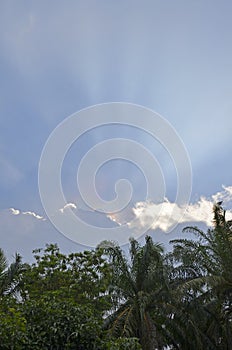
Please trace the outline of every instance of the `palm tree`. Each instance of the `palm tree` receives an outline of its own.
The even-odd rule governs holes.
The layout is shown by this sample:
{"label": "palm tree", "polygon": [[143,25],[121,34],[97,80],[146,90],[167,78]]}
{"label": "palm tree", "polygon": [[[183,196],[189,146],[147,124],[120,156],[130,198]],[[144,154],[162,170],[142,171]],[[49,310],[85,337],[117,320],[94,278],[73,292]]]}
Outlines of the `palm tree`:
{"label": "palm tree", "polygon": [[[209,229],[206,233],[196,227],[186,227],[183,231],[194,233],[199,239],[195,240],[181,239],[172,241],[174,245],[173,253],[171,254],[173,261],[176,266],[174,279],[178,282],[177,293],[179,295],[180,305],[179,312],[175,314],[176,319],[181,318],[183,314],[187,315],[189,323],[193,326],[191,333],[194,334],[194,340],[198,339],[202,349],[232,349],[232,241],[232,222],[226,220],[226,213],[221,206],[221,203],[216,203],[213,209],[214,214],[213,229]],[[195,315],[193,309],[198,311]],[[187,300],[187,305],[182,302]]]}
{"label": "palm tree", "polygon": [[114,299],[115,304],[115,308],[112,313],[106,320],[105,325],[111,335],[116,336],[135,337],[139,338],[142,348],[146,350],[162,349],[164,344],[161,334],[158,329],[163,321],[163,316],[161,311],[168,289],[167,275],[163,255],[163,250],[160,244],[153,243],[151,237],[147,236],[145,245],[142,248],[135,239],[130,239],[130,260],[127,259],[119,246],[108,242],[104,242],[105,253],[109,257],[112,268],[112,281],[111,294]]}
{"label": "palm tree", "polygon": [[6,257],[2,249],[0,247],[0,298],[7,294],[11,294],[15,292],[17,288],[19,273],[20,273],[22,269],[21,257],[18,253],[15,256],[14,262],[13,262],[8,266]]}

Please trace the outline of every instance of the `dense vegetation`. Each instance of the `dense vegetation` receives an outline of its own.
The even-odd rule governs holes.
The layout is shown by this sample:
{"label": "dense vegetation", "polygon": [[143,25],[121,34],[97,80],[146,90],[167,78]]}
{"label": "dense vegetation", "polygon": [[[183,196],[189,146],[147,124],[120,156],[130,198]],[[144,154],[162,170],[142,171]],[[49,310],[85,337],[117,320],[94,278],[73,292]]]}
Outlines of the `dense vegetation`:
{"label": "dense vegetation", "polygon": [[173,251],[165,254],[160,244],[156,243],[148,236],[144,246],[140,246],[136,240],[130,239],[130,257],[125,256],[118,244],[110,242],[104,242],[94,250],[66,255],[62,254],[57,245],[49,245],[43,250],[34,251],[35,262],[31,264],[24,264],[18,254],[15,261],[8,267],[3,251],[0,249],[0,349],[30,350],[52,349],[115,350],[126,349],[131,350],[142,349],[146,350],[161,349],[205,350],[210,349],[232,349],[232,222],[226,220],[223,208],[218,203],[214,208],[214,226],[205,233],[196,227],[184,228],[197,236],[194,240],[182,239],[173,241]]}

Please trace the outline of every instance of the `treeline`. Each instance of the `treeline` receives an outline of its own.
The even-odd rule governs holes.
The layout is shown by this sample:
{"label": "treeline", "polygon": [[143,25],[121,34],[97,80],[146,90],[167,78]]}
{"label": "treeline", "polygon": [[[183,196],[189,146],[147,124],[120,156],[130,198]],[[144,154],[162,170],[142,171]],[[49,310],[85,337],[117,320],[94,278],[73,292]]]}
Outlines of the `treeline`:
{"label": "treeline", "polygon": [[205,233],[196,227],[187,227],[183,231],[196,234],[195,240],[181,239],[172,241],[173,251],[165,254],[161,245],[152,241],[148,235],[144,246],[139,245],[133,238],[130,242],[130,257],[125,256],[121,248],[112,242],[104,242],[94,250],[65,255],[61,253],[57,245],[49,245],[43,250],[39,249],[34,251],[35,262],[27,265],[21,261],[21,257],[17,255],[14,262],[8,267],[3,251],[0,249],[0,349],[30,350],[63,350],[67,349],[86,350],[181,349],[185,350],[232,349],[232,221],[226,221],[225,212],[219,203],[214,206],[214,226]]}

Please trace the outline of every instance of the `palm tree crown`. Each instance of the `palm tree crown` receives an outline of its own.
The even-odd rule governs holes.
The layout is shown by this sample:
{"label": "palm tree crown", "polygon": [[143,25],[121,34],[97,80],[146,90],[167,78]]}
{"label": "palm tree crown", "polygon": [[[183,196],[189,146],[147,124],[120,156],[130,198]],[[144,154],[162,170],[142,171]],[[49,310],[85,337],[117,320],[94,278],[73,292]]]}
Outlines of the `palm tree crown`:
{"label": "palm tree crown", "polygon": [[11,294],[15,292],[16,290],[19,275],[22,269],[21,256],[18,254],[15,255],[15,258],[13,262],[8,266],[6,257],[2,249],[0,247],[0,297],[1,297],[6,294]]}
{"label": "palm tree crown", "polygon": [[162,299],[167,289],[167,277],[163,254],[163,250],[160,244],[157,244],[152,241],[151,237],[147,236],[145,245],[142,248],[135,239],[130,239],[130,260],[127,259],[118,245],[106,242],[105,254],[110,258],[112,269],[112,289],[111,287],[112,298],[115,294],[115,309],[111,316],[106,319],[106,326],[114,336],[139,337],[143,349],[150,350],[162,348],[161,343],[161,337],[156,326],[156,320],[160,315],[158,309],[159,304],[162,304]]}

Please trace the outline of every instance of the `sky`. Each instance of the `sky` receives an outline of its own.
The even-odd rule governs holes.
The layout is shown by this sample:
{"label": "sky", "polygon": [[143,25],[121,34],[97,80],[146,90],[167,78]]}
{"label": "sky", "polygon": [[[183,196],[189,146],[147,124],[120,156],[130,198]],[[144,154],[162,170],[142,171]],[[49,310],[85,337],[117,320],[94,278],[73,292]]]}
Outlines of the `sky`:
{"label": "sky", "polygon": [[[42,151],[51,133],[70,116],[94,105],[118,102],[139,106],[159,114],[178,135],[191,161],[192,187],[185,217],[178,219],[172,216],[174,208],[177,215],[182,209],[175,201],[178,184],[178,173],[175,162],[171,157],[172,149],[168,150],[150,134],[132,127],[123,125],[108,125],[97,127],[84,133],[70,147],[63,162],[61,179],[66,198],[65,205],[53,207],[59,221],[66,217],[65,226],[73,213],[94,227],[119,228],[125,224],[131,234],[140,237],[135,231],[146,226],[147,220],[163,206],[162,215],[151,226],[150,234],[166,244],[167,240],[183,235],[177,225],[171,234],[163,234],[174,224],[197,223],[210,226],[212,205],[216,201],[222,199],[229,216],[232,200],[231,132],[232,128],[232,43],[231,1],[188,0],[164,1],[78,1],[20,1],[0,2],[0,245],[10,259],[17,250],[27,260],[31,260],[31,250],[55,241],[66,252],[83,249],[84,233],[78,233],[75,239],[59,231],[41,201],[38,180],[39,167]],[[77,185],[77,169],[84,156],[99,143],[117,138],[122,138],[140,143],[150,152],[156,161],[150,168],[159,184],[154,186],[154,196],[146,198],[146,182],[148,175],[133,162],[118,158],[107,162],[96,171],[96,186],[98,194],[106,201],[112,201],[115,196],[115,183],[123,178],[130,182],[134,192],[124,211],[103,213],[85,203]],[[165,183],[165,193],[158,199],[160,177],[156,177],[155,163],[159,164]],[[87,170],[86,177],[86,195],[93,198]],[[85,121],[81,114],[75,132],[83,127]],[[118,148],[124,150],[122,141],[117,140]],[[144,157],[135,151],[139,162]],[[113,152],[113,145],[107,149]]]}

